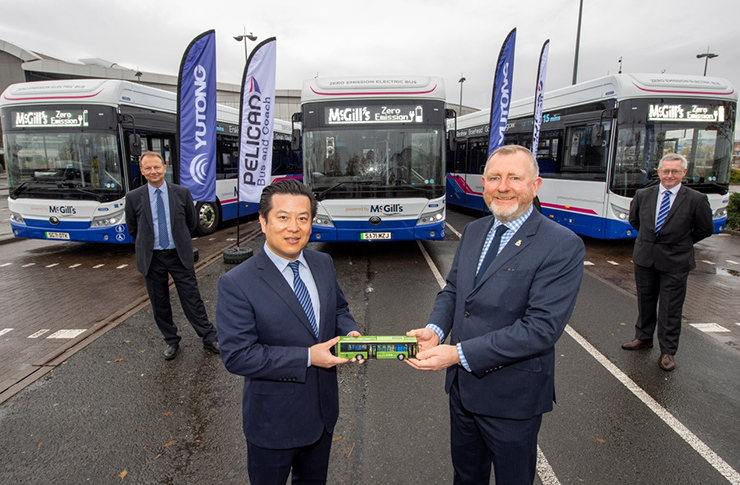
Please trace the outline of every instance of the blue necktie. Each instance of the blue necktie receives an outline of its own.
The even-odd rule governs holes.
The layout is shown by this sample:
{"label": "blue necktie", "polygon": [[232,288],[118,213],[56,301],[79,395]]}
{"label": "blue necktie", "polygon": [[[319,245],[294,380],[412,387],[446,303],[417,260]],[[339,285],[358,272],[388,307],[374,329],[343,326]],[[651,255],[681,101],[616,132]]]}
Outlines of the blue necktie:
{"label": "blue necktie", "polygon": [[670,198],[671,192],[667,190],[664,194],[664,196],[661,202],[658,214],[655,225],[655,235],[657,236],[665,221],[667,217],[668,213],[670,209]]}
{"label": "blue necktie", "polygon": [[167,229],[167,225],[165,207],[164,202],[162,196],[162,191],[158,187],[155,191],[157,200],[156,200],[158,224],[159,240],[160,245],[162,249],[166,249],[169,245],[169,238]]}
{"label": "blue necktie", "polygon": [[490,265],[492,261],[496,258],[501,241],[502,236],[508,228],[504,225],[500,225],[496,230],[494,236],[476,275],[475,282],[476,286]]}
{"label": "blue necktie", "polygon": [[314,311],[310,295],[307,288],[304,283],[299,274],[299,261],[293,261],[288,264],[294,273],[294,291],[310,323],[316,337],[318,338],[318,326],[315,318]]}

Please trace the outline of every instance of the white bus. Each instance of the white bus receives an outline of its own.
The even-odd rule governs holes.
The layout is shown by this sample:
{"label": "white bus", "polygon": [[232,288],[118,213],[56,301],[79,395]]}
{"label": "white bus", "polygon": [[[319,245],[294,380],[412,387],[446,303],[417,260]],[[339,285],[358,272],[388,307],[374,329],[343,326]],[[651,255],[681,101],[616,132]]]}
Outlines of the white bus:
{"label": "white bus", "polygon": [[[537,158],[544,182],[538,193],[543,214],[583,235],[604,239],[636,238],[636,232],[627,221],[631,199],[637,189],[658,183],[657,166],[663,155],[670,152],[682,153],[689,162],[689,170],[683,184],[707,194],[713,213],[715,232],[723,232],[726,221],[736,108],[738,96],[733,86],[726,80],[720,78],[659,74],[619,74],[601,78],[545,93],[544,108]],[[457,151],[447,156],[448,203],[484,210],[481,177],[488,150],[490,112],[486,110],[457,118]],[[531,148],[533,116],[533,98],[512,103],[504,143],[522,145]]]}
{"label": "white bus", "polygon": [[[131,144],[139,141],[141,151],[151,150],[160,153],[169,166],[166,179],[177,184],[179,175],[176,133],[176,94],[135,83],[113,80],[84,79],[25,83],[10,85],[0,98],[12,230],[15,237],[110,243],[131,243],[131,238],[126,230],[123,207],[125,194],[145,182],[139,171],[137,158]],[[202,236],[214,232],[220,222],[237,218],[237,196],[239,111],[219,105],[217,111],[217,202],[195,201],[198,217],[197,233]],[[291,127],[289,122],[275,120],[273,160],[273,177],[301,177],[300,156],[290,150]],[[257,213],[257,204],[241,203],[240,216]]]}
{"label": "white bus", "polygon": [[[314,192],[319,203],[311,237],[312,241],[354,241],[443,239],[445,223],[445,172],[446,118],[443,80],[439,77],[419,76],[368,76],[355,77],[316,78],[305,81],[302,88],[301,113],[294,115],[294,121],[302,121],[302,149],[304,165],[304,181]],[[293,140],[300,140],[300,134],[295,134]]]}

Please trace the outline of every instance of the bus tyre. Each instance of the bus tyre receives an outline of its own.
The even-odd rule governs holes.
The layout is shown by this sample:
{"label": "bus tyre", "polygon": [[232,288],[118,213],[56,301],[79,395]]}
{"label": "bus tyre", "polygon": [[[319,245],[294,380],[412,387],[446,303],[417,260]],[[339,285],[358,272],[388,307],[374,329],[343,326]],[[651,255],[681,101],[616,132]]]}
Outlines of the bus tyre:
{"label": "bus tyre", "polygon": [[195,248],[194,246],[193,251],[194,262],[198,262],[199,260],[199,252],[198,248]]}
{"label": "bus tyre", "polygon": [[364,355],[360,354],[357,354],[355,357],[356,360],[358,361],[365,360],[365,359]]}
{"label": "bus tyre", "polygon": [[253,249],[246,247],[232,247],[234,248],[229,248],[224,251],[223,256],[224,263],[229,264],[239,264],[245,261],[250,258],[253,254]]}
{"label": "bus tyre", "polygon": [[219,206],[218,202],[198,202],[196,205],[196,214],[197,220],[196,233],[200,236],[206,236],[211,234],[216,231],[219,223]]}
{"label": "bus tyre", "polygon": [[401,361],[405,360],[405,355],[403,354],[398,354],[397,358],[398,358],[399,361]]}

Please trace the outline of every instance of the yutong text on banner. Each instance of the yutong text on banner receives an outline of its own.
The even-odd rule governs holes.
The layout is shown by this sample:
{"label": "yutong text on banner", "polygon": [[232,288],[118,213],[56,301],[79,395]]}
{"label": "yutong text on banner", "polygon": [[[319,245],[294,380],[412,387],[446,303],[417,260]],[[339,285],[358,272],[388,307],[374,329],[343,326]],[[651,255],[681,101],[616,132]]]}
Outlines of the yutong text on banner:
{"label": "yutong text on banner", "polygon": [[188,47],[182,59],[178,81],[178,122],[180,167],[180,183],[189,188],[195,201],[216,201],[216,128],[217,124],[216,95],[216,64],[215,31],[210,30],[195,38]]}
{"label": "yutong text on banner", "polygon": [[493,89],[491,111],[490,134],[488,155],[504,144],[504,138],[511,101],[511,90],[513,77],[514,63],[514,56],[516,36],[516,27],[508,35],[502,46],[496,66]]}

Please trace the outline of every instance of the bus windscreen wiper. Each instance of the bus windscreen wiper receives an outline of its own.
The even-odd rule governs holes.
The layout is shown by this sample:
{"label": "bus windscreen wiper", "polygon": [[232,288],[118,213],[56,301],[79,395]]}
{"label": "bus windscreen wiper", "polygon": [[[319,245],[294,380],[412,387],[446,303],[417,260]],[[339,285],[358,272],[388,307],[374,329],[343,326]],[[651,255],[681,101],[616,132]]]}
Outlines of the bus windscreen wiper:
{"label": "bus windscreen wiper", "polygon": [[14,187],[13,191],[9,194],[11,198],[15,198],[16,197],[21,193],[28,187],[29,181],[25,181],[27,182],[23,182],[15,188]]}
{"label": "bus windscreen wiper", "polygon": [[323,197],[328,193],[341,186],[345,184],[345,181],[341,181],[337,183],[324,190],[316,195],[316,199],[319,201],[323,200]]}

